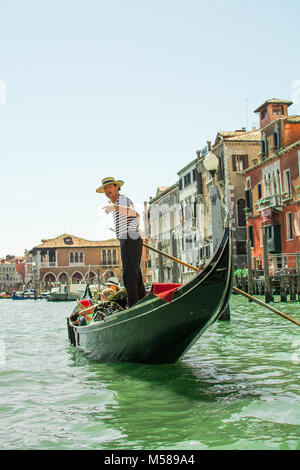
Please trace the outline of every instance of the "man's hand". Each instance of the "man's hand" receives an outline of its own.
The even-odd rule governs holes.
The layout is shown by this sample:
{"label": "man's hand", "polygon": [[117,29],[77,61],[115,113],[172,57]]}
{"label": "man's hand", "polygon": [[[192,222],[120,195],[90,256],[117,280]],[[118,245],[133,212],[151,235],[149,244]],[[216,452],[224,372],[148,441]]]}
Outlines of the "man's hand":
{"label": "man's hand", "polygon": [[115,211],[115,207],[114,204],[109,203],[111,204],[108,205],[103,207],[103,208],[107,214],[108,214]]}
{"label": "man's hand", "polygon": [[116,205],[116,204],[111,203],[108,205],[103,207],[103,208],[107,214],[108,214],[115,211],[124,214],[128,217],[137,217],[139,224],[139,219],[140,217],[138,213],[136,212],[134,208]]}

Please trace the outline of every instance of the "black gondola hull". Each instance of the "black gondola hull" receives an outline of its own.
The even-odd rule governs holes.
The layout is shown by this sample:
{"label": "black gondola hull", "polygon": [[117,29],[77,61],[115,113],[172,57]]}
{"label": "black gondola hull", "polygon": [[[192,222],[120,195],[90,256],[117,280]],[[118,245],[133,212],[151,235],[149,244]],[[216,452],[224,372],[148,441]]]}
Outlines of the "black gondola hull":
{"label": "black gondola hull", "polygon": [[193,345],[210,324],[212,324],[225,309],[229,301],[232,283],[232,262],[231,235],[227,228],[217,252],[205,269],[177,290],[172,301],[168,302],[156,296],[151,292],[135,306],[117,313],[108,317],[104,320],[80,327],[72,325],[68,318],[68,329],[70,342],[87,353],[93,358],[103,362],[117,362],[121,361],[147,363],[174,363]]}

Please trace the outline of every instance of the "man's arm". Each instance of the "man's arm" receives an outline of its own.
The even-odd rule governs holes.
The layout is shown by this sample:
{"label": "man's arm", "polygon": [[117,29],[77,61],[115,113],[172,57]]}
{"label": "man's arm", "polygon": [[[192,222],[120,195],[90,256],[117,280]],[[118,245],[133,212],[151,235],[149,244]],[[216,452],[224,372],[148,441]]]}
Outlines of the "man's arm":
{"label": "man's arm", "polygon": [[136,217],[139,219],[140,219],[140,215],[136,212],[134,208],[130,207],[122,206],[120,206],[116,204],[109,204],[108,206],[104,206],[104,209],[106,212],[108,214],[114,211],[119,212],[126,215],[128,217]]}

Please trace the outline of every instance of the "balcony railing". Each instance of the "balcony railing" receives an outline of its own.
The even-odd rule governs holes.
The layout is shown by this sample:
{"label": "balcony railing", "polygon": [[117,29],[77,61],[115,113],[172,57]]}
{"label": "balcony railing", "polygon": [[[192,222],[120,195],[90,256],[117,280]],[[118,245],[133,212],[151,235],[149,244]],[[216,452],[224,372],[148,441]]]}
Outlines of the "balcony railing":
{"label": "balcony railing", "polygon": [[255,204],[256,206],[258,211],[260,211],[265,209],[272,208],[283,211],[282,210],[283,202],[283,198],[281,194],[277,194],[273,195],[267,196],[258,200]]}
{"label": "balcony railing", "polygon": [[52,267],[56,267],[57,265],[56,261],[43,261],[45,262],[40,262],[40,267],[47,267],[45,268]]}

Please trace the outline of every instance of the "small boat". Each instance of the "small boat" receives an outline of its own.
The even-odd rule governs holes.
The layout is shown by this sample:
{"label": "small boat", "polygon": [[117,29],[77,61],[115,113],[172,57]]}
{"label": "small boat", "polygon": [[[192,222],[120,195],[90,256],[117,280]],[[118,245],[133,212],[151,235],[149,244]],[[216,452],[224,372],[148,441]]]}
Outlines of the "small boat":
{"label": "small boat", "polygon": [[3,292],[4,293],[0,293],[0,299],[12,299],[12,294],[10,294]]}
{"label": "small boat", "polygon": [[[196,273],[194,277],[184,284],[153,284],[149,293],[132,307],[125,309],[106,317],[99,321],[91,321],[87,326],[77,326],[72,323],[69,316],[67,320],[68,335],[70,342],[94,359],[103,362],[132,362],[158,364],[175,362],[186,353],[210,325],[220,317],[227,307],[231,295],[233,274],[232,263],[232,237],[230,228],[225,228],[223,237],[213,257],[203,270]],[[91,298],[88,286],[82,298]]]}
{"label": "small boat", "polygon": [[17,292],[13,291],[12,298],[14,300],[25,300],[29,298],[29,297],[27,294],[26,296],[24,292]]}
{"label": "small boat", "polygon": [[34,292],[28,291],[20,292],[20,293],[14,291],[12,295],[12,300],[24,300],[33,299],[35,300],[44,298],[43,296],[39,294],[35,294]]}
{"label": "small boat", "polygon": [[73,302],[79,299],[80,299],[83,294],[85,289],[84,285],[74,284],[69,286],[69,289],[67,285],[62,285],[59,287],[53,287],[50,292],[50,293],[47,294],[46,299],[49,301],[73,301]]}
{"label": "small boat", "polygon": [[54,292],[47,295],[46,298],[49,301],[73,301],[73,302],[77,300],[78,299],[78,295],[77,294],[65,292],[66,293]]}

